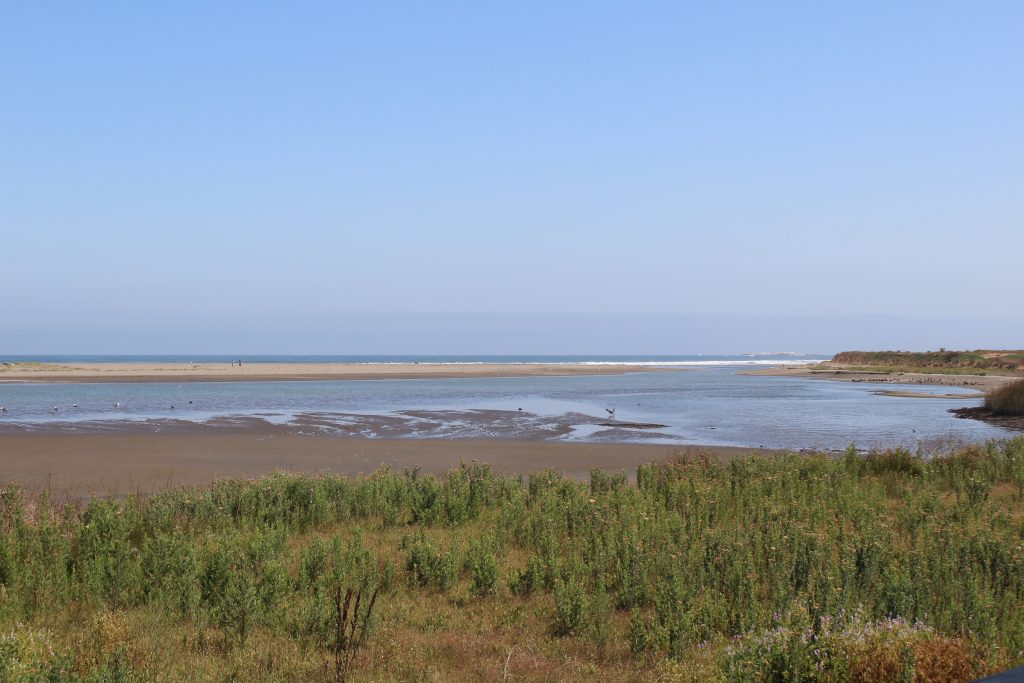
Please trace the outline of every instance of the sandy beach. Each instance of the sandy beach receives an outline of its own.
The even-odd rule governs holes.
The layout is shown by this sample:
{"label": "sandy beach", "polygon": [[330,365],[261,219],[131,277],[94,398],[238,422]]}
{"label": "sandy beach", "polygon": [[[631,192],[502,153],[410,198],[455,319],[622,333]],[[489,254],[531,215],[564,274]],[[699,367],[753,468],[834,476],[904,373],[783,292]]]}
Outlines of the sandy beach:
{"label": "sandy beach", "polygon": [[662,445],[569,443],[528,440],[489,440],[367,439],[250,432],[224,434],[199,433],[189,434],[121,433],[111,434],[0,434],[0,483],[15,482],[32,490],[47,488],[58,498],[86,499],[92,495],[121,495],[138,492],[149,493],[181,485],[203,485],[223,477],[256,478],[277,471],[340,475],[369,474],[387,465],[396,470],[419,467],[425,472],[440,474],[463,462],[478,461],[489,463],[500,473],[525,474],[548,468],[559,470],[575,478],[587,478],[592,467],[635,475],[636,465],[679,455],[691,448],[721,459],[765,450],[721,447],[687,447]]}
{"label": "sandy beach", "polygon": [[0,382],[147,382],[345,380],[505,377],[594,375],[620,374],[634,372],[679,370],[675,368],[654,367],[646,365],[524,364],[462,364],[418,363],[396,364],[340,363],[246,363],[239,367],[228,363],[79,363],[64,365],[36,363],[6,363],[0,366]]}
{"label": "sandy beach", "polygon": [[[929,386],[944,386],[973,388],[983,392],[1002,386],[1019,378],[1015,376],[996,375],[944,374],[938,373],[870,372],[844,369],[823,364],[815,366],[785,366],[743,371],[739,375],[793,377],[834,381],[888,384],[907,384]],[[921,397],[933,397],[923,393]]]}

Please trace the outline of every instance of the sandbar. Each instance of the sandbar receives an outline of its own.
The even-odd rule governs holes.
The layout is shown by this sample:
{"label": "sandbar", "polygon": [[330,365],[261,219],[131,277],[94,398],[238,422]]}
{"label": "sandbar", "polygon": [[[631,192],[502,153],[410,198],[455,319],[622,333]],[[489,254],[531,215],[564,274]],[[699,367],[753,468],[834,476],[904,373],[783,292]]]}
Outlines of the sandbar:
{"label": "sandbar", "polygon": [[427,473],[440,474],[468,461],[486,462],[502,473],[525,474],[551,468],[577,479],[587,478],[592,467],[634,476],[637,465],[673,457],[694,450],[720,461],[739,455],[770,452],[762,449],[705,446],[693,447],[645,444],[585,443],[498,439],[376,439],[311,436],[247,431],[236,433],[161,434],[157,433],[68,434],[0,434],[0,483],[14,482],[31,491],[48,490],[58,499],[85,500],[95,495],[147,494],[183,485],[203,485],[224,477],[254,479],[276,471],[337,475],[366,475],[386,466],[399,471],[416,467]]}
{"label": "sandbar", "polygon": [[968,387],[984,391],[1002,386],[1019,378],[1018,376],[995,375],[946,374],[938,373],[876,372],[869,371],[848,370],[831,366],[785,366],[743,371],[738,374],[746,375],[791,377],[835,381],[889,384],[905,384],[939,386]]}
{"label": "sandbar", "polygon": [[883,396],[907,398],[946,399],[979,399],[984,398],[984,393],[977,392],[973,393],[939,393],[921,392],[897,390],[877,390],[872,393]]}
{"label": "sandbar", "polygon": [[34,363],[10,363],[0,366],[0,382],[66,382],[71,383],[227,381],[365,380],[376,379],[411,379],[601,375],[659,371],[679,371],[679,368],[644,365],[606,365],[545,363],[501,364],[485,363],[473,364],[417,363],[244,363],[241,367],[228,363],[78,363],[65,365]]}

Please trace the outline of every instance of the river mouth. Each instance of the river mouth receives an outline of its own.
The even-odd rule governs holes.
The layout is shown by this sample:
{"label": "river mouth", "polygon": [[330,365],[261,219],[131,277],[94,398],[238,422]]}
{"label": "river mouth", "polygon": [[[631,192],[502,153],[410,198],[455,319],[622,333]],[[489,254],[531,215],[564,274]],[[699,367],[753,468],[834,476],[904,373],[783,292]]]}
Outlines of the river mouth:
{"label": "river mouth", "polygon": [[[9,409],[0,414],[0,432],[64,433],[156,432],[166,434],[197,432],[255,432],[382,439],[505,439],[627,443],[697,444],[778,449],[841,450],[853,443],[859,448],[916,447],[920,440],[954,438],[968,443],[1014,435],[1013,425],[958,419],[946,410],[981,404],[973,391],[942,387],[942,395],[927,399],[875,395],[878,385],[737,374],[737,368],[711,367],[687,372],[651,372],[603,376],[288,382],[64,384],[0,384],[0,403]],[[885,391],[922,391],[922,387],[889,384]]]}

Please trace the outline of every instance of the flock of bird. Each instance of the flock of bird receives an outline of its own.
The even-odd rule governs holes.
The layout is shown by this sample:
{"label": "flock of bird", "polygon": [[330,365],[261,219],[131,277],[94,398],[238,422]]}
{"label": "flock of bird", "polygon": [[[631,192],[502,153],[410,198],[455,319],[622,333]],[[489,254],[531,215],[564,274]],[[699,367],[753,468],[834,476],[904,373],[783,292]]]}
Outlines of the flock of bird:
{"label": "flock of bird", "polygon": [[[119,401],[113,403],[113,408],[119,409],[125,406],[125,404]],[[9,412],[8,408],[4,405],[0,405],[0,413],[5,413]],[[57,404],[52,407],[52,412],[59,412],[60,408]],[[74,402],[71,406],[72,409],[79,409],[79,404]],[[169,409],[173,410],[177,407],[173,404],[169,404]],[[188,400],[188,405],[192,405],[194,401]]]}

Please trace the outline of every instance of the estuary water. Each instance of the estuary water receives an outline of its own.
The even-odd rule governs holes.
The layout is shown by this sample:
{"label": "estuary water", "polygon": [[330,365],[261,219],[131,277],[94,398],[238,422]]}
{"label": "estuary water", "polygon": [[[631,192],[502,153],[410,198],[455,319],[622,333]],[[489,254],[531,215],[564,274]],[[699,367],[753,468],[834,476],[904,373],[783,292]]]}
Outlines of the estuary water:
{"label": "estuary water", "polygon": [[[952,416],[950,408],[978,405],[979,398],[950,399],[889,397],[875,393],[883,389],[975,395],[972,390],[914,385],[854,383],[737,374],[751,365],[778,364],[782,359],[757,356],[729,357],[588,357],[590,362],[663,364],[667,370],[599,376],[381,380],[72,384],[44,383],[0,384],[0,431],[49,431],[92,432],[117,430],[172,431],[260,429],[373,438],[504,438],[723,445],[775,448],[839,450],[853,444],[862,449],[900,445],[911,447],[942,441],[975,441],[1015,435],[1010,430]],[[490,357],[485,360],[454,357],[450,362],[558,362],[548,357]],[[210,357],[166,357],[154,361],[196,358],[208,363]],[[309,358],[267,357],[269,363]],[[417,362],[408,358],[389,357],[385,362]],[[786,356],[783,362],[818,358]],[[59,362],[85,361],[84,357],[69,357]],[[561,357],[566,362],[583,362],[580,357]],[[437,357],[423,357],[423,362],[438,362]],[[137,356],[118,360],[140,362]]]}

